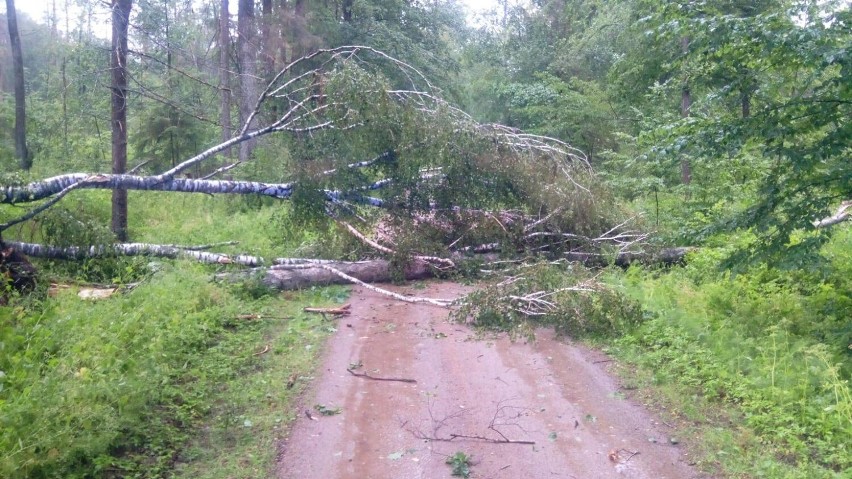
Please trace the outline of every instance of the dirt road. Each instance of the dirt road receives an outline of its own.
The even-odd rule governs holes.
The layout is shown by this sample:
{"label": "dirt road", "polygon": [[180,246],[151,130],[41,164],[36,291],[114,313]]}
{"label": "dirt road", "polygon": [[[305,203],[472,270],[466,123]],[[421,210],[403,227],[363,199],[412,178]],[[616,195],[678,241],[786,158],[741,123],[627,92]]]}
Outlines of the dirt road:
{"label": "dirt road", "polygon": [[[330,479],[451,478],[447,457],[461,451],[471,457],[470,478],[702,478],[689,465],[681,446],[672,444],[669,430],[633,401],[606,372],[603,355],[555,340],[542,332],[534,343],[510,342],[506,337],[477,339],[471,329],[447,321],[447,309],[399,302],[356,287],[351,296],[352,314],[339,320],[339,328],[328,344],[323,367],[304,400],[300,416],[287,440],[282,443],[277,473],[280,479]],[[425,289],[397,288],[400,292],[439,298],[459,297],[463,287],[449,283],[435,283]],[[376,378],[408,380],[394,381],[356,377],[346,369],[361,364],[354,372]],[[322,415],[314,406],[320,404],[332,411],[340,407],[340,414]]]}

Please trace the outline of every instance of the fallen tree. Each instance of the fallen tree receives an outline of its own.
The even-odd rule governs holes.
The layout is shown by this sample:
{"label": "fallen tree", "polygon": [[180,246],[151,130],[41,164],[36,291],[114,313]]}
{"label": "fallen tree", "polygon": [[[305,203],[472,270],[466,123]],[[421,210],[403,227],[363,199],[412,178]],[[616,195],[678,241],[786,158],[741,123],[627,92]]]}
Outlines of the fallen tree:
{"label": "fallen tree", "polygon": [[[344,284],[350,282],[329,271],[326,267],[331,267],[364,282],[386,283],[398,280],[415,280],[429,278],[455,270],[457,262],[472,262],[485,266],[501,262],[499,255],[492,253],[466,254],[454,252],[447,258],[412,255],[406,267],[395,269],[389,260],[375,259],[352,262],[306,258],[277,258],[267,260],[260,256],[244,254],[229,254],[203,251],[217,246],[234,245],[236,241],[217,244],[188,246],[141,243],[119,243],[86,247],[70,246],[55,246],[6,240],[2,245],[31,257],[48,259],[75,260],[124,256],[145,256],[165,258],[187,258],[209,264],[246,266],[254,269],[223,274],[219,278],[245,279],[259,273],[265,273],[264,283],[273,288],[285,290],[302,288],[312,285]],[[635,263],[668,266],[685,262],[686,255],[696,248],[682,247],[661,249],[655,252],[624,252],[613,255],[594,253],[566,252],[561,257],[570,262],[581,263],[589,267],[602,267],[610,265],[625,267]],[[378,251],[392,255],[396,252],[369,240],[347,224],[359,239],[368,240]],[[494,245],[490,245],[492,251],[498,250]]]}
{"label": "fallen tree", "polygon": [[[349,46],[316,51],[285,66],[261,93],[253,111],[233,138],[211,147],[165,171],[153,174],[67,173],[27,184],[0,186],[0,204],[38,203],[32,210],[0,222],[0,234],[21,223],[31,221],[76,190],[97,189],[264,196],[293,202],[292,212],[315,222],[337,222],[342,234],[349,234],[381,256],[394,258],[349,263],[283,259],[268,261],[253,255],[231,255],[176,246],[136,243],[60,247],[8,241],[4,244],[34,257],[77,260],[88,258],[147,255],[172,258],[183,257],[214,264],[254,267],[279,264],[262,271],[228,273],[237,277],[261,273],[269,286],[285,289],[350,281],[385,282],[398,278],[418,279],[457,269],[456,261],[495,251],[506,257],[522,256],[577,261],[592,266],[625,265],[638,261],[672,263],[682,261],[686,249],[655,253],[646,246],[647,235],[635,217],[626,220],[601,188],[583,153],[556,139],[528,134],[502,125],[480,124],[443,100],[429,81],[412,66],[369,47]],[[206,164],[227,148],[272,134],[285,135],[303,156],[290,164],[291,174],[280,183],[251,179],[213,179],[218,175],[239,170],[240,160],[217,168],[200,178],[183,177],[187,170]],[[324,144],[334,144],[340,150],[330,155]],[[358,220],[360,230],[372,230],[375,234],[363,233],[350,222]],[[406,265],[393,272],[391,263]]]}
{"label": "fallen tree", "polygon": [[327,266],[367,283],[388,283],[400,280],[416,280],[434,277],[434,270],[427,264],[423,262],[415,262],[396,273],[392,267],[390,261],[382,259],[364,260],[366,261],[348,262],[336,261],[317,263],[308,263],[293,265],[279,265],[263,268],[258,268],[240,272],[219,273],[216,279],[231,281],[242,281],[252,278],[260,279],[266,286],[276,289],[285,290],[303,289],[315,285],[349,284],[353,282],[343,278],[326,268]]}

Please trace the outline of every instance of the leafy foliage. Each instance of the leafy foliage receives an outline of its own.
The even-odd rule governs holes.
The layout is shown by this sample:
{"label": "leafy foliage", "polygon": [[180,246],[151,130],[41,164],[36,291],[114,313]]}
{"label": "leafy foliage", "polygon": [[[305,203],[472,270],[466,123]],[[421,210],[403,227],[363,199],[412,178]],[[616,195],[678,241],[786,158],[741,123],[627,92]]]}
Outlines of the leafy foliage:
{"label": "leafy foliage", "polygon": [[469,478],[471,473],[470,466],[471,468],[471,456],[469,456],[463,452],[459,451],[447,458],[446,462],[451,468],[451,475],[454,477],[458,477]]}
{"label": "leafy foliage", "polygon": [[[672,125],[656,142],[671,147],[654,148],[655,153],[680,154],[687,148],[696,161],[706,162],[709,169],[720,170],[734,157],[735,164],[757,157],[758,168],[751,172],[740,168],[739,174],[756,179],[756,190],[746,206],[712,228],[753,228],[758,237],[757,249],[735,255],[734,263],[749,258],[797,257],[796,250],[815,251],[828,235],[827,231],[815,231],[813,221],[827,215],[839,201],[852,196],[852,170],[848,161],[850,102],[852,95],[849,84],[851,30],[849,9],[842,9],[824,17],[804,14],[803,24],[796,24],[787,12],[762,14],[749,17],[721,16],[697,19],[685,24],[690,32],[698,32],[704,39],[703,50],[688,60],[691,69],[725,79],[737,72],[746,72],[710,91],[704,100],[701,109],[707,112]],[[723,107],[732,97],[744,101],[744,95],[756,89],[760,92],[748,100],[753,104],[748,115],[727,115]],[[815,233],[794,239],[795,231],[811,231]],[[749,72],[761,72],[760,78]]]}
{"label": "leafy foliage", "polygon": [[558,333],[574,337],[598,337],[617,336],[629,330],[643,320],[643,314],[637,303],[616,290],[598,283],[584,267],[574,265],[564,268],[547,263],[527,265],[505,281],[479,289],[467,296],[463,304],[452,314],[456,320],[468,322],[478,327],[531,336],[535,328],[541,326],[553,326]]}

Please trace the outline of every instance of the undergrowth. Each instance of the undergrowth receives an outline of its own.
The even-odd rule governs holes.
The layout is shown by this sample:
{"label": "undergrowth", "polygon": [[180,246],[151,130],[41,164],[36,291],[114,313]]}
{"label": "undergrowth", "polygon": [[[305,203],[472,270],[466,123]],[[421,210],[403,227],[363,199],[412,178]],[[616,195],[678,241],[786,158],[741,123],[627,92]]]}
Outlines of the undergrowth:
{"label": "undergrowth", "polygon": [[[212,274],[234,268],[149,257],[109,258],[72,262],[34,259],[42,279],[38,294],[14,299],[14,307],[0,307],[0,478],[190,477],[195,478],[268,477],[280,437],[294,417],[292,402],[306,384],[324,337],[335,329],[318,315],[306,316],[300,308],[342,302],[346,296],[345,288],[321,288],[302,293],[273,294],[256,276],[235,284],[211,283]],[[144,196],[131,193],[130,231],[134,241],[191,245],[239,240],[239,244],[216,247],[219,252],[256,254],[269,258],[307,253],[316,248],[319,233],[291,226],[288,205],[254,199],[149,193]],[[7,235],[11,239],[62,245],[98,244],[113,241],[102,225],[109,222],[108,193],[82,190],[66,205]],[[134,289],[99,302],[81,301],[74,293],[87,283],[138,284]],[[50,281],[72,286],[53,298],[44,294]],[[334,231],[325,231],[325,240],[341,242]]]}
{"label": "undergrowth", "polygon": [[[312,367],[322,340],[333,328],[319,317],[302,314],[303,305],[327,305],[345,298],[344,288],[315,289],[304,293],[274,294],[255,279],[235,284],[211,283],[212,273],[230,268],[147,257],[98,259],[79,262],[37,261],[42,284],[37,294],[14,299],[10,306],[0,307],[0,478],[213,477],[266,477],[275,451],[274,444],[293,415],[288,408]],[[274,218],[288,207],[237,198],[131,192],[130,231],[134,241],[191,245],[237,240],[241,243],[216,249],[228,253],[246,252],[270,258],[282,255],[312,241],[311,233],[292,231],[283,236]],[[109,241],[110,235],[96,225],[109,224],[109,194],[97,191],[79,191],[61,208],[30,224],[8,231],[4,238],[53,244],[83,244]],[[82,301],[75,293],[81,283],[139,284],[135,288],[99,302]],[[44,294],[48,282],[71,283],[71,287],[50,297]]]}
{"label": "undergrowth", "polygon": [[[609,351],[638,365],[641,371],[645,371],[651,388],[677,391],[667,395],[670,406],[685,413],[686,419],[694,421],[704,433],[718,427],[702,415],[713,408],[731,409],[741,424],[732,424],[724,431],[727,439],[705,447],[705,463],[710,468],[722,467],[734,477],[813,478],[847,477],[852,467],[852,395],[849,382],[852,371],[852,296],[852,256],[849,252],[850,233],[839,236],[822,251],[825,262],[821,268],[781,271],[764,265],[735,276],[717,269],[727,252],[707,249],[692,257],[687,267],[660,273],[633,268],[626,275],[614,274],[607,278],[641,303],[649,319],[613,344]],[[746,444],[734,451],[725,446],[742,441]]]}
{"label": "undergrowth", "polygon": [[[221,422],[213,430],[243,427],[245,423],[227,415],[239,415],[239,411],[222,412],[216,398],[229,400],[230,388],[261,370],[268,358],[307,369],[306,360],[316,352],[304,347],[315,342],[325,333],[320,319],[306,318],[296,309],[300,303],[323,300],[310,294],[293,296],[292,303],[284,303],[273,296],[247,296],[228,286],[211,283],[201,267],[190,263],[181,263],[163,270],[130,292],[96,303],[83,302],[70,290],[37,306],[0,309],[0,476],[9,478],[72,477],[164,477],[174,467],[189,439],[198,433],[195,429],[214,412]],[[268,388],[269,400],[280,404],[289,392],[283,388]],[[246,312],[269,316],[269,320],[238,319]]]}

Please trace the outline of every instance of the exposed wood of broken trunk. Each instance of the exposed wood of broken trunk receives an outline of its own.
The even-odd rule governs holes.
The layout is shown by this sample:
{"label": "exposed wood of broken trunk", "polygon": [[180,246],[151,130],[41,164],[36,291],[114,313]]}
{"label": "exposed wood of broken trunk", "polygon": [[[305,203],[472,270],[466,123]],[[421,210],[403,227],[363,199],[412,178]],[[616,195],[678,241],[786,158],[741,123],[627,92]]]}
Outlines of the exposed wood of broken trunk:
{"label": "exposed wood of broken trunk", "polygon": [[[262,280],[264,284],[274,289],[285,290],[301,289],[316,285],[349,284],[351,282],[320,266],[305,265],[297,268],[279,266],[246,272],[224,274],[217,277],[224,279],[239,281],[259,272],[263,275]],[[417,261],[405,267],[401,272],[397,273],[392,267],[389,261],[382,259],[377,259],[368,261],[352,262],[333,262],[326,265],[366,283],[388,283],[400,280],[416,280],[430,278],[435,276],[434,269],[423,262]]]}

